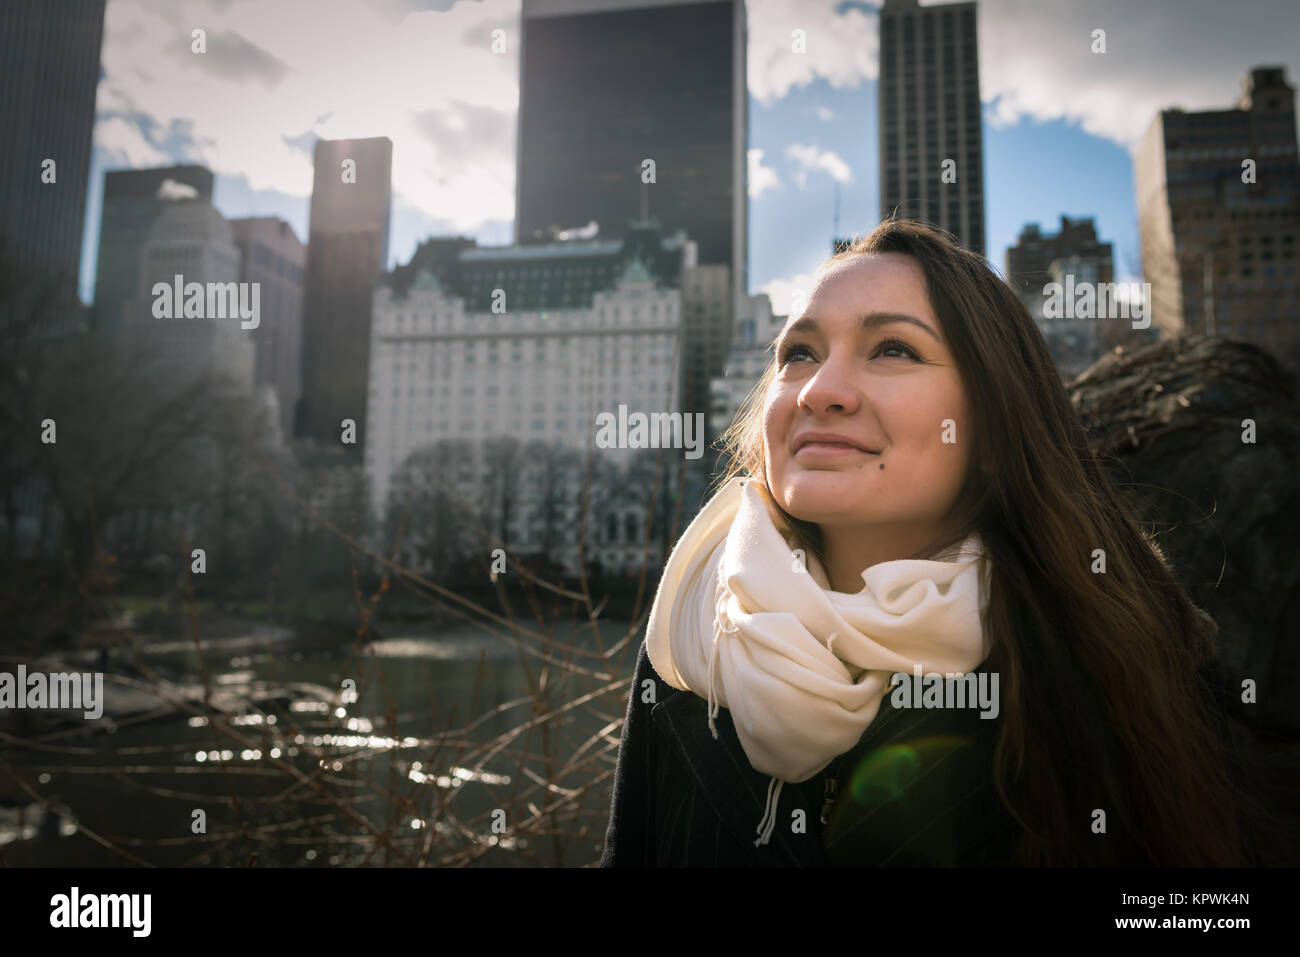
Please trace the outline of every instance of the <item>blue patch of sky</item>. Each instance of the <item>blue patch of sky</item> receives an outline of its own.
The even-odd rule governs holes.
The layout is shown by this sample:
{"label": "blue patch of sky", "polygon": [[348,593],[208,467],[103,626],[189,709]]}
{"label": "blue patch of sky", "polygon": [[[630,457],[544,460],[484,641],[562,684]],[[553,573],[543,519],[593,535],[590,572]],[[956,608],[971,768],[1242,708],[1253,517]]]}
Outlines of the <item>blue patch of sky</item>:
{"label": "blue patch of sky", "polygon": [[[750,97],[750,147],[764,150],[763,165],[775,168],[783,186],[765,191],[750,207],[750,289],[755,292],[770,281],[810,272],[831,253],[835,182],[827,171],[809,171],[805,189],[799,190],[794,176],[800,166],[785,154],[790,143],[804,143],[838,154],[852,170],[852,182],[839,185],[839,237],[868,232],[879,220],[878,141],[876,131],[876,82],[864,82],[858,89],[837,89],[821,79],[765,108]],[[999,130],[987,123],[993,106],[986,104],[984,130],[986,254],[999,273],[1004,269],[1006,248],[1014,244],[1025,224],[1036,221],[1045,232],[1057,232],[1061,216],[1093,219],[1100,239],[1113,245],[1116,279],[1140,278],[1141,273],[1132,164],[1126,148],[1061,120],[1040,123],[1026,118]],[[829,108],[834,116],[828,122],[818,118],[817,107]]]}

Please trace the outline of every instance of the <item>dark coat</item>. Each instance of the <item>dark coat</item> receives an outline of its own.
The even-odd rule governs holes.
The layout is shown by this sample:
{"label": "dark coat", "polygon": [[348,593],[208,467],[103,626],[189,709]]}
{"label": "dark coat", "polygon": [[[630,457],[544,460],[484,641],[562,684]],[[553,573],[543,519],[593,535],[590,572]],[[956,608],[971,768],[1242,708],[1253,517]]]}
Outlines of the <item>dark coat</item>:
{"label": "dark coat", "polygon": [[[895,709],[888,694],[858,745],[807,782],[782,786],[774,831],[768,844],[754,847],[770,778],[754,770],[741,746],[729,710],[721,707],[715,722],[720,737],[714,739],[708,727],[706,701],[694,693],[671,688],[653,670],[644,643],[640,649],[624,724],[601,866],[1008,866],[1020,830],[999,800],[993,784],[992,765],[999,721],[980,718],[978,710]],[[1200,672],[1201,690],[1214,727],[1227,752],[1230,775],[1240,787],[1244,769],[1228,728],[1224,678],[1212,661]],[[1115,867],[1143,864],[1132,837],[1117,829],[1111,840]],[[1243,819],[1247,866],[1258,861],[1256,824]],[[835,779],[837,795],[825,827],[821,821],[827,779]]]}
{"label": "dark coat", "polygon": [[[743,751],[728,708],[718,709],[716,741],[709,730],[705,699],[670,687],[654,671],[642,643],[623,728],[602,866],[854,866],[995,865],[1008,863],[1017,829],[997,799],[992,783],[991,758],[999,721],[980,718],[978,710],[894,709],[887,694],[876,717],[856,747],[809,781],[782,785],[774,831],[767,845],[754,847],[771,778],[754,770]],[[825,828],[821,823],[826,781],[835,777],[837,795]]]}

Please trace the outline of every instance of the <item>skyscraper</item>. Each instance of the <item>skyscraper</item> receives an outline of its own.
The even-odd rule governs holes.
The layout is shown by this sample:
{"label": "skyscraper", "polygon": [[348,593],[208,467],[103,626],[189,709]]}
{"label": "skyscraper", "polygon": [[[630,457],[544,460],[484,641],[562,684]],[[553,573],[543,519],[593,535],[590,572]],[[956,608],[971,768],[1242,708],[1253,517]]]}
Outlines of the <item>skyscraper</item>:
{"label": "skyscraper", "polygon": [[[206,200],[181,200],[167,205],[152,225],[140,252],[136,295],[122,304],[122,325],[114,332],[132,347],[147,375],[183,382],[211,376],[213,388],[219,393],[249,394],[253,392],[256,349],[252,331],[244,328],[232,309],[224,319],[209,313],[202,318],[188,318],[181,313],[182,296],[172,297],[172,318],[160,318],[156,311],[162,298],[169,295],[179,274],[183,288],[190,283],[232,285],[239,281],[240,257],[229,222]],[[159,282],[168,287],[167,292],[156,291]]]}
{"label": "skyscraper", "polygon": [[980,103],[976,3],[970,2],[920,7],[915,0],[887,0],[880,14],[880,72],[878,91],[880,210],[882,219],[896,212],[899,216],[924,220],[952,232],[967,248],[984,255],[985,238],[981,108]]}
{"label": "skyscraper", "polygon": [[154,224],[168,207],[178,201],[196,200],[205,203],[211,203],[214,177],[206,167],[194,165],[106,172],[102,204],[92,322],[97,331],[116,331],[122,327],[124,306],[137,295],[144,248]]}
{"label": "skyscraper", "polygon": [[1051,283],[1061,291],[1088,284],[1100,295],[1109,296],[1114,279],[1113,247],[1111,243],[1100,241],[1092,218],[1071,218],[1062,214],[1058,234],[1044,233],[1037,223],[1025,224],[1016,243],[1006,250],[1004,274],[1007,282],[1022,300],[1044,335],[1058,370],[1068,379],[1081,372],[1114,345],[1125,344],[1130,330],[1130,322],[1098,321],[1089,314],[1075,316],[1072,309],[1068,316],[1050,307]]}
{"label": "skyscraper", "polygon": [[1257,67],[1246,76],[1236,108],[1189,113],[1179,109],[1164,110],[1154,118],[1137,150],[1134,164],[1144,274],[1152,289],[1152,323],[1168,334],[1191,331],[1250,340],[1300,365],[1300,336],[1295,319],[1300,300],[1300,253],[1300,165],[1298,161],[1294,87],[1288,84],[1282,66]]}
{"label": "skyscraper", "polygon": [[302,295],[306,250],[288,223],[277,217],[250,217],[230,221],[233,238],[240,251],[240,281],[260,284],[261,321],[258,327],[250,333],[256,346],[255,385],[272,387],[279,407],[281,433],[292,434],[294,409],[301,392],[301,341]]}
{"label": "skyscraper", "polygon": [[366,410],[372,297],[375,281],[387,264],[391,195],[392,142],[386,137],[344,140],[320,140],[316,143],[302,325],[302,394],[295,419],[295,436],[338,444],[343,419],[356,421],[359,441],[347,450],[360,456]]}
{"label": "skyscraper", "polygon": [[[729,267],[728,317],[747,290],[747,154],[746,17],[744,0],[523,0],[515,241],[525,243],[553,239],[553,231],[597,222],[602,240],[626,236],[630,221],[656,220],[668,234],[682,228],[698,244],[699,264]],[[654,162],[654,183],[643,183],[646,159]]]}
{"label": "skyscraper", "polygon": [[71,301],[75,301],[81,255],[104,16],[105,0],[65,0],[56,4],[41,0],[11,0],[0,5],[0,168],[0,238],[19,270],[63,275]]}
{"label": "skyscraper", "polygon": [[1089,217],[1072,219],[1062,214],[1059,233],[1044,234],[1037,223],[1029,223],[1023,227],[1016,244],[1008,248],[1005,255],[1005,279],[1022,299],[1035,300],[1042,297],[1043,286],[1050,282],[1052,262],[1073,259],[1095,262],[1096,282],[1113,282],[1113,244],[1099,240],[1093,219]]}

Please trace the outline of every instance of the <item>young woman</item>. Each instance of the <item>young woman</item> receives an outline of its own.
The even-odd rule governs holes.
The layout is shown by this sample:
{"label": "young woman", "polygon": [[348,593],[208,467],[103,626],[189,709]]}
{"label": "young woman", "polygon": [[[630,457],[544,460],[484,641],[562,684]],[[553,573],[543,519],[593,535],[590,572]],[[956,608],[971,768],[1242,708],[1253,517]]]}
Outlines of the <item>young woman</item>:
{"label": "young woman", "polygon": [[1213,696],[1213,621],[1191,603],[1169,566],[1092,456],[1039,330],[1013,292],[975,255],[938,230],[910,221],[889,221],[821,266],[806,308],[777,337],[774,359],[726,437],[734,468],[673,548],[659,585],[629,696],[602,865],[1235,865],[1251,862],[1242,837],[1227,726]]}

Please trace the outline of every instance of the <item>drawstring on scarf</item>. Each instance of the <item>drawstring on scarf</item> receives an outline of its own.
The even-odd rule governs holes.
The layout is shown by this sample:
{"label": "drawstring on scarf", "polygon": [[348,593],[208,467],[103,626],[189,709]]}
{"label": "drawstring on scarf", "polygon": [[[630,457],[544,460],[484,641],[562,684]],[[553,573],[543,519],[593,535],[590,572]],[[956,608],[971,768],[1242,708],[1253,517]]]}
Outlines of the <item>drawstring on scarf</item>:
{"label": "drawstring on scarf", "polygon": [[769,783],[767,800],[764,815],[758,826],[758,837],[754,843],[755,847],[767,844],[774,830],[780,793],[784,782],[778,778],[774,776]]}
{"label": "drawstring on scarf", "polygon": [[[715,740],[718,736],[715,719],[719,709],[719,701],[715,691],[715,683],[720,676],[718,665],[722,637],[727,634],[736,634],[740,629],[730,620],[726,609],[729,592],[725,581],[720,573],[715,591],[715,605],[714,638],[708,673],[708,726]],[[775,827],[780,794],[784,782],[773,775],[769,783],[764,814],[758,826],[758,836],[754,843],[755,847],[768,844]]]}

